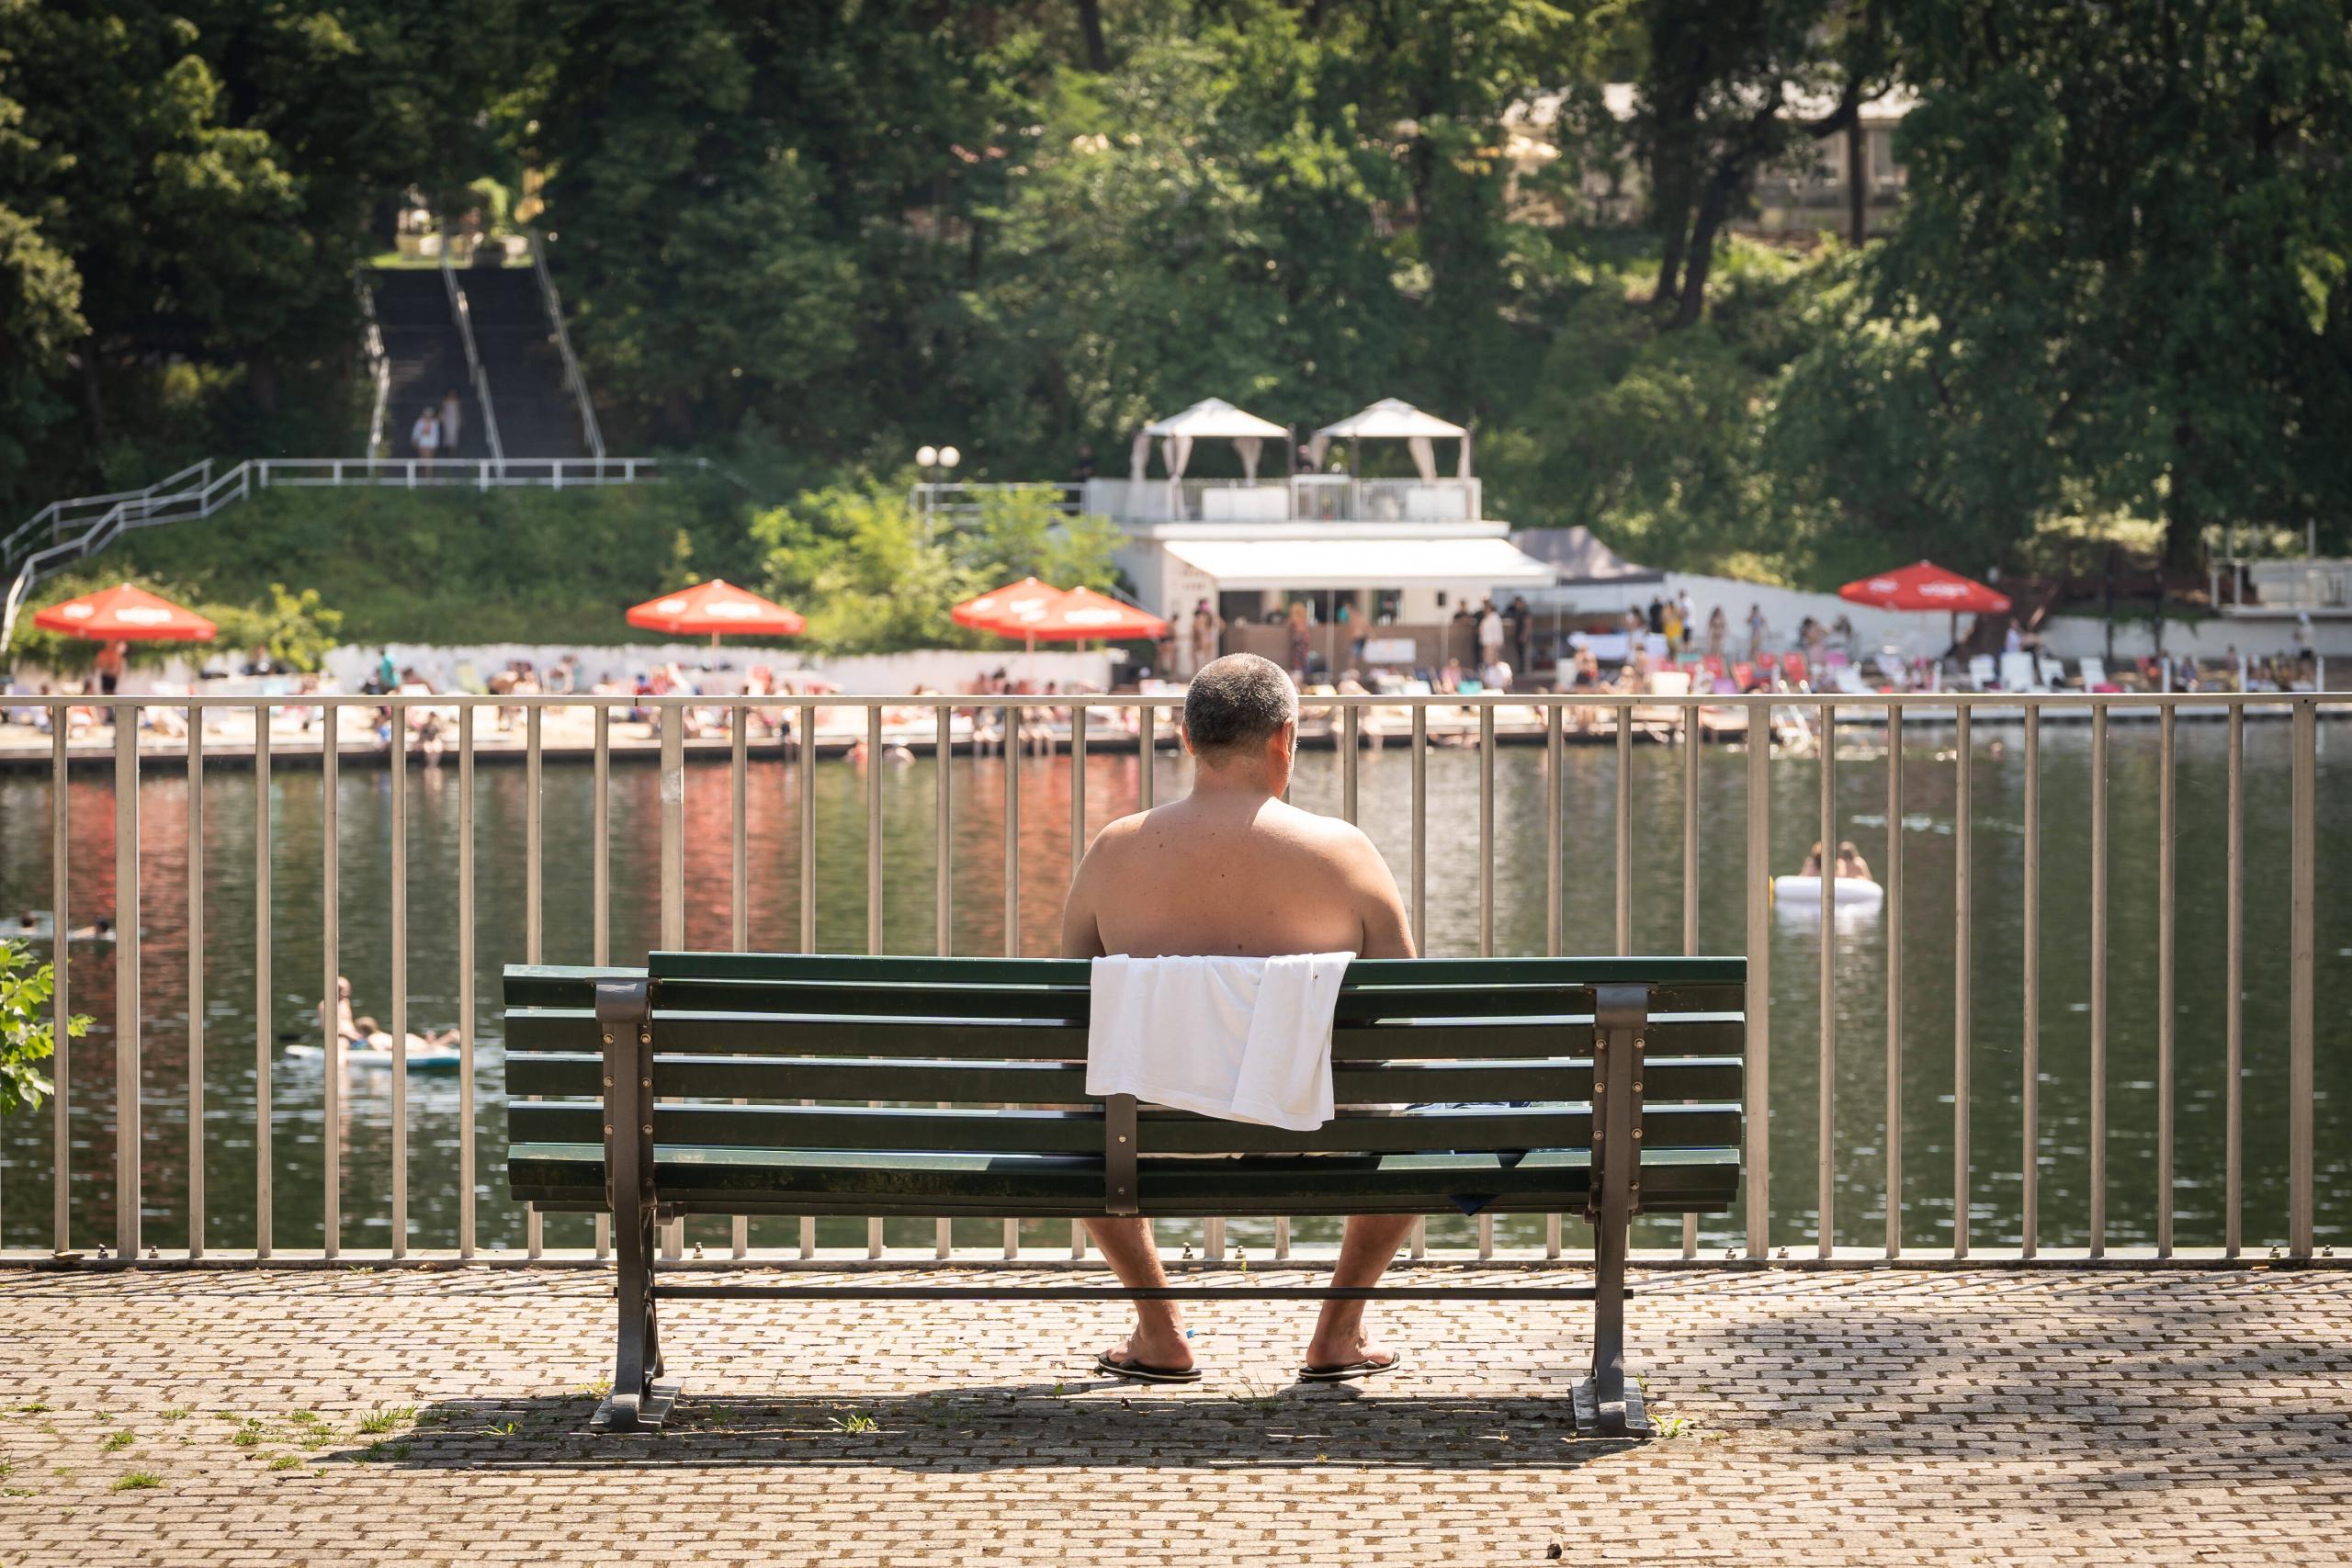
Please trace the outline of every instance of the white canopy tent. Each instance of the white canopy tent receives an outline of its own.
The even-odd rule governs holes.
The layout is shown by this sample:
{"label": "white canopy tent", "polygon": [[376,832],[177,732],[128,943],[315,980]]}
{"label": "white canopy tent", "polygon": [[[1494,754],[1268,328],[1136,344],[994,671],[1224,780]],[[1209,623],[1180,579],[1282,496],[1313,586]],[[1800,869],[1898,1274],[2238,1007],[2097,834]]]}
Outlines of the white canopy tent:
{"label": "white canopy tent", "polygon": [[1553,570],[1498,537],[1378,538],[1299,538],[1231,541],[1184,539],[1168,544],[1169,553],[1214,581],[1220,590],[1297,591],[1417,587],[1487,590],[1506,587],[1532,590],[1552,582]]}
{"label": "white canopy tent", "polygon": [[1456,478],[1465,480],[1472,477],[1470,431],[1428,413],[1396,398],[1380,400],[1347,418],[1317,430],[1310,441],[1309,459],[1318,469],[1331,440],[1404,439],[1422,480],[1434,481],[1437,477],[1433,441],[1440,438],[1459,439]]}
{"label": "white canopy tent", "polygon": [[1131,481],[1138,486],[1145,482],[1151,438],[1160,438],[1162,461],[1171,480],[1182,479],[1195,439],[1232,439],[1248,478],[1255,480],[1265,439],[1288,440],[1288,430],[1214,397],[1201,400],[1180,412],[1144,426],[1135,436],[1131,450]]}

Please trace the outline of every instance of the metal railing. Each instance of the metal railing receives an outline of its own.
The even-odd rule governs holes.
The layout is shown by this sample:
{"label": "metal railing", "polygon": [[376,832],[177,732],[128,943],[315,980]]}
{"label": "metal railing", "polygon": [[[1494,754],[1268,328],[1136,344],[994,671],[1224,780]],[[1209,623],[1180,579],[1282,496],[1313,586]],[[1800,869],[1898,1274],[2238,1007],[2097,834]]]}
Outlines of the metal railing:
{"label": "metal railing", "polygon": [[[1611,694],[1307,696],[1301,738],[1337,751],[1339,816],[1358,820],[1367,758],[1381,739],[1409,747],[1408,852],[1396,869],[1416,941],[1425,946],[1431,921],[1431,852],[1457,866],[1468,851],[1476,869],[1476,952],[1494,953],[1498,943],[1497,749],[1541,746],[1544,829],[1513,846],[1523,856],[1541,849],[1544,953],[1559,954],[1566,942],[1566,891],[1571,875],[1563,778],[1570,743],[1613,749],[1613,833],[1585,835],[1574,875],[1596,880],[1612,861],[1613,948],[1634,951],[1636,743],[1680,745],[1680,945],[1697,952],[1703,824],[1699,785],[1704,773],[1744,770],[1744,946],[1750,963],[1746,1032],[1743,1227],[1713,1243],[1754,1261],[1786,1258],[1789,1242],[1831,1261],[2175,1259],[2177,722],[2184,716],[2226,724],[2224,1158],[2199,1184],[2222,1183],[2224,1244],[2197,1256],[2231,1260],[2255,1250],[2314,1258],[2315,1122],[2313,1122],[2320,718],[2352,716],[2352,695],[2322,694],[2099,695],[1786,694],[1708,698]],[[114,781],[113,918],[121,935],[109,966],[114,987],[117,1083],[138,1083],[150,1026],[141,991],[141,769],[185,777],[187,822],[200,824],[207,766],[249,765],[254,919],[249,932],[204,926],[202,832],[188,832],[185,1037],[188,1058],[187,1256],[219,1256],[206,1231],[203,1066],[207,954],[244,941],[270,953],[277,897],[271,820],[273,763],[292,759],[271,732],[275,710],[323,710],[325,735],[342,738],[344,716],[419,707],[447,710],[455,728],[460,1134],[453,1163],[460,1199],[450,1249],[469,1258],[478,1246],[474,1137],[477,942],[498,962],[538,962],[543,954],[545,717],[562,710],[588,710],[587,738],[553,752],[594,770],[586,848],[594,866],[587,961],[614,961],[611,868],[616,763],[650,765],[659,771],[657,818],[635,829],[650,862],[658,854],[658,947],[683,948],[688,940],[688,767],[725,768],[729,882],[724,896],[732,946],[748,940],[752,863],[746,852],[750,730],[755,716],[771,728],[761,753],[800,763],[787,791],[796,812],[797,865],[769,867],[797,882],[797,950],[817,951],[819,866],[817,756],[862,745],[865,952],[884,949],[885,746],[1025,752],[1044,716],[1051,746],[1067,759],[1069,867],[1088,843],[1090,751],[1129,747],[1150,758],[1171,738],[1182,695],[17,698],[50,722],[51,920],[68,931],[69,771],[76,760],[110,763]],[[1775,1219],[1769,1112],[1775,1057],[1802,1049],[1774,1033],[1772,974],[1772,769],[1818,770],[1818,810],[1805,826],[1825,847],[1839,842],[1836,736],[1874,726],[1885,736],[1883,1244],[1859,1249],[1836,1246],[1840,965],[1838,919],[1818,919],[1818,1039],[1813,1062],[1795,1063],[1817,1077],[1817,1187],[1808,1239]],[[2109,1007],[2109,746],[2113,727],[2155,732],[2160,978],[2154,1044],[2155,1225],[2152,1246],[2111,1247],[2107,1105],[2113,1021]],[[2049,1247],[2037,1233],[2037,1178],[2052,1136],[2037,1096],[2047,1069],[2040,1038],[2046,890],[2040,885],[2044,732],[2089,730],[2088,1052],[2069,1067],[2088,1073],[2087,1246]],[[1975,918],[1972,735],[1997,725],[2022,730],[2021,1227],[1995,1239],[1971,1227],[1972,1197],[2002,1173],[1979,1168],[1969,1111],[1980,993],[1991,985],[1971,950]],[[2243,1210],[2245,729],[2249,721],[2279,720],[2289,753],[2285,792],[2285,1209],[2248,1237]],[[345,957],[334,910],[342,856],[334,817],[337,771],[347,760],[389,770],[391,1031],[405,1038],[409,985],[410,749],[373,741],[294,749],[324,771],[319,885],[323,908],[322,996],[334,997]],[[54,1249],[76,1243],[69,1196],[74,1179],[104,1179],[88,1163],[107,1150],[116,1213],[115,1251],[139,1256],[143,1215],[170,1196],[142,1179],[138,1094],[121,1095],[114,1135],[76,1145],[74,1048],[59,1029],[51,1179]],[[1948,926],[1914,932],[1906,925],[1905,795],[1941,764],[1905,758],[1905,736],[1949,729],[1954,881]],[[475,766],[487,754],[527,768],[521,837],[500,836],[493,856],[522,856],[526,917],[520,926],[478,931]],[[257,1208],[254,1233],[232,1255],[264,1259],[283,1255],[273,1243],[273,1115],[267,1099],[277,1036],[266,964],[256,966],[254,1044],[258,1098],[252,1131]],[[1948,1248],[1921,1248],[1905,1234],[1905,1127],[1950,1135],[1954,1195]],[[355,1257],[340,1232],[345,1133],[339,1094],[340,1042],[328,1042],[323,1116],[324,1257]],[[1951,1031],[1921,1032],[1902,991],[1905,942],[1950,943]],[[935,770],[933,945],[951,952],[955,938],[954,769]],[[392,1074],[390,1258],[408,1258],[413,1171],[405,1073]],[[1476,747],[1476,842],[1457,809],[1431,831],[1430,760],[1442,747]],[[1945,1126],[1922,1130],[1901,1095],[1908,1055],[1948,1049],[1956,1094]],[[1010,772],[1002,794],[1003,952],[1023,953],[1023,800]],[[1490,1215],[1476,1226],[1478,1259],[1555,1259],[1563,1256],[1562,1220],[1550,1216],[1541,1250],[1498,1248]],[[192,715],[184,739],[142,746],[141,708],[177,708]],[[62,942],[53,1013],[62,1021],[83,994],[82,964]],[[111,739],[75,750],[72,709],[112,709]],[[521,710],[521,737],[484,746],[475,718],[484,710]],[[801,1221],[798,1245],[760,1257],[854,1258],[855,1250],[819,1254],[813,1221]],[[717,906],[716,855],[698,853],[695,897]],[[242,748],[207,720],[235,715],[254,727]],[[1278,1219],[1273,1228],[1276,1261],[1306,1257]],[[688,739],[690,715],[723,717],[723,734]],[[1137,768],[1135,807],[1155,802],[1152,767]],[[1001,1256],[1036,1261],[1009,1222]],[[1210,1222],[1204,1239],[1211,1258],[1227,1255],[1221,1223]],[[1699,1255],[1695,1217],[1684,1221],[1678,1257]],[[1834,908],[1833,857],[1823,857],[1821,908]],[[1792,744],[1729,742],[1774,726]],[[528,1222],[527,1258],[547,1253],[536,1214]],[[930,1256],[957,1254],[943,1221]],[[873,1221],[863,1255],[889,1255]],[[730,1253],[747,1257],[746,1226],[735,1222]],[[605,1257],[609,1232],[600,1224],[595,1256]]]}
{"label": "metal railing", "polygon": [[547,262],[543,236],[535,226],[526,231],[534,267],[563,367],[565,382],[576,400],[585,442],[591,456],[601,460],[605,456],[601,433],[585,381],[570,340],[560,297]]}
{"label": "metal railing", "polygon": [[1360,479],[1345,475],[1299,474],[1284,479],[1092,479],[1083,484],[1082,510],[1124,521],[1151,523],[1253,523],[1309,522],[1369,524],[1385,525],[1469,524],[1484,521],[1481,481],[1453,477],[1401,479]]}
{"label": "metal railing", "polygon": [[485,436],[492,461],[503,461],[503,450],[486,372],[480,358],[470,320],[469,306],[450,259],[449,231],[444,228],[440,259],[440,268],[453,317],[458,328],[472,383],[481,411]]}
{"label": "metal railing", "polygon": [[[416,489],[516,487],[561,489],[658,481],[680,468],[709,468],[708,460],[646,457],[529,458],[526,459],[276,458],[245,460],[215,476],[215,459],[205,460],[143,490],[54,502],[0,541],[0,570],[13,570],[4,601],[0,599],[0,651],[8,648],[21,609],[41,580],[105,548],[129,528],[204,518],[261,488],[336,486]],[[43,531],[51,536],[47,546],[38,543]]]}
{"label": "metal railing", "polygon": [[354,284],[364,325],[363,350],[368,364],[373,393],[370,417],[365,452],[370,458],[382,454],[391,378],[390,360],[385,346],[373,302],[373,296],[361,273],[355,269]]}

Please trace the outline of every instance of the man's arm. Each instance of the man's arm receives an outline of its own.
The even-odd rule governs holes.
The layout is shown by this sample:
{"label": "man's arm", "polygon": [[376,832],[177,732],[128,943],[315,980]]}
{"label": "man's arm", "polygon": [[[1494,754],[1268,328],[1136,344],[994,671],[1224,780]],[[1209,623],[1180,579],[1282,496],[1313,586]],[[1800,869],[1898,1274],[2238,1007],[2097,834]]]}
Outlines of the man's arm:
{"label": "man's arm", "polygon": [[1096,918],[1095,891],[1104,859],[1102,850],[1104,840],[1117,825],[1114,821],[1099,831],[1086,855],[1066,897],[1060,951],[1063,958],[1092,958],[1106,953]]}
{"label": "man's arm", "polygon": [[1383,857],[1365,835],[1351,827],[1351,882],[1363,928],[1363,942],[1358,956],[1372,959],[1412,958],[1418,955],[1400,892]]}

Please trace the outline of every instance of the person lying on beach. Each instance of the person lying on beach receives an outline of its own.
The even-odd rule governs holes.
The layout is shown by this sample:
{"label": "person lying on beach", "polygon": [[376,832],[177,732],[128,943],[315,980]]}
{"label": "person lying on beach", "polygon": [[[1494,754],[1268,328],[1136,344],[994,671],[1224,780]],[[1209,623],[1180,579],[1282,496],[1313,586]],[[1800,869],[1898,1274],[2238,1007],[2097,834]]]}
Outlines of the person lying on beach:
{"label": "person lying on beach", "polygon": [[[1261,656],[1238,654],[1214,660],[1195,674],[1188,690],[1179,736],[1196,765],[1187,797],[1108,824],[1087,852],[1066,900],[1062,943],[1064,957],[1211,955],[1257,956],[1350,951],[1366,958],[1412,958],[1415,948],[1395,880],[1367,837],[1351,824],[1290,807],[1283,798],[1293,773],[1297,733],[1295,692],[1285,671]],[[1198,1378],[1179,1311],[1167,1301],[1137,1301],[1134,1332],[1097,1359],[1101,1370],[1123,1377],[1185,1382]],[[1335,1382],[1392,1371],[1398,1358],[1374,1343],[1363,1328],[1364,1302],[1327,1301],[1307,1345],[1303,1377]],[[1410,1215],[1350,1217],[1330,1283],[1339,1287],[1370,1287],[1383,1275],[1414,1223]],[[1148,1219],[1102,1218],[1084,1222],[1120,1280],[1133,1289],[1167,1284]]]}

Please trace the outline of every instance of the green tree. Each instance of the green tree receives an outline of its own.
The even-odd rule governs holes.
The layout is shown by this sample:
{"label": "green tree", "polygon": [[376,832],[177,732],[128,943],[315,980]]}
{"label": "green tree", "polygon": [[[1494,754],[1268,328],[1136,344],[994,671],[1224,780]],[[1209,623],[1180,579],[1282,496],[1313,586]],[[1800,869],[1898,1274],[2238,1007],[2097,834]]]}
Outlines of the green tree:
{"label": "green tree", "polygon": [[[46,1010],[54,991],[54,964],[33,965],[28,949],[14,942],[0,938],[0,1115],[17,1111],[36,1111],[55,1087],[42,1067],[54,1055],[56,1019]],[[83,1038],[92,1021],[87,1015],[74,1015],[65,1020],[69,1038]]]}

